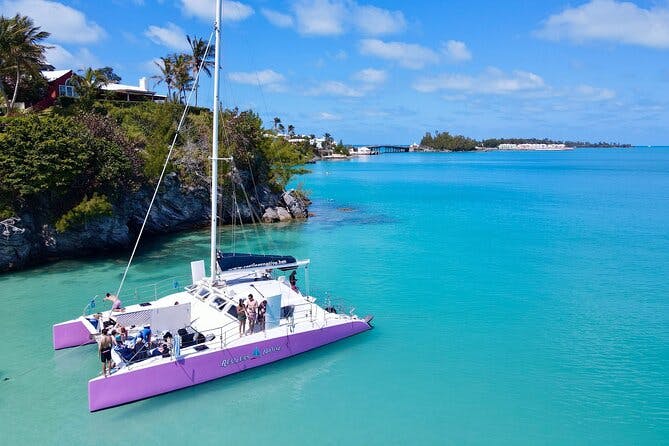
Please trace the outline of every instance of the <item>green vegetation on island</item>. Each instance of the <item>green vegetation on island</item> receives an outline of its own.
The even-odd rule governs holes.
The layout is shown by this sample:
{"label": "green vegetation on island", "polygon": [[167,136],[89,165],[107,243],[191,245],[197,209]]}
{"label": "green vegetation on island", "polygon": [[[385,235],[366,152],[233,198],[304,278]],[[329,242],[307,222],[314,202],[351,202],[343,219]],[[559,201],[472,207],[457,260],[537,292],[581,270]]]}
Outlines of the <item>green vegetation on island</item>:
{"label": "green vegetation on island", "polygon": [[574,148],[585,147],[607,148],[618,147],[632,147],[628,144],[624,144],[604,142],[595,143],[579,141],[563,141],[547,139],[529,138],[493,138],[480,141],[460,135],[452,135],[448,132],[442,132],[436,131],[434,135],[428,132],[421,138],[420,146],[437,151],[472,151],[481,148],[494,148],[498,147],[502,144],[544,144],[548,145],[559,144]]}

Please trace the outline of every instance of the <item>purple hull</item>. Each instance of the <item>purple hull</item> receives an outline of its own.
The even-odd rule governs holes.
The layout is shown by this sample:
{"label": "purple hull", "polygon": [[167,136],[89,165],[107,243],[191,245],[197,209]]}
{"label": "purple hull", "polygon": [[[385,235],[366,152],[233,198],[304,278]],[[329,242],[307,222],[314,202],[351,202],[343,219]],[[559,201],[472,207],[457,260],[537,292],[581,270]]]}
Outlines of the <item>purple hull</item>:
{"label": "purple hull", "polygon": [[150,397],[229,375],[251,368],[277,361],[336,341],[362,332],[371,328],[369,324],[362,320],[356,320],[349,323],[294,334],[237,347],[205,353],[159,365],[138,369],[134,371],[96,378],[89,381],[89,410],[95,411]]}
{"label": "purple hull", "polygon": [[70,347],[74,347],[96,342],[90,337],[90,333],[82,320],[73,320],[71,321],[65,322],[53,325],[53,345],[56,350]]}

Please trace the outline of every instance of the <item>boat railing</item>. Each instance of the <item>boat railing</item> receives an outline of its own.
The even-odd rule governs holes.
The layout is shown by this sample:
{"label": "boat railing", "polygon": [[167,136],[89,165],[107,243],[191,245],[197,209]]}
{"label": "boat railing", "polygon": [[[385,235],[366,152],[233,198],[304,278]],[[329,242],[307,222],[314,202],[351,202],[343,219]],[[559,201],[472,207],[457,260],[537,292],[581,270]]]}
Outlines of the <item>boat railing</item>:
{"label": "boat railing", "polygon": [[155,300],[166,295],[180,291],[186,286],[191,284],[191,275],[184,275],[166,279],[150,284],[140,286],[127,293],[123,293],[121,298],[125,306],[126,305],[139,303],[150,300]]}
{"label": "boat railing", "polygon": [[[217,346],[221,349],[227,347],[229,343],[240,339],[239,322],[234,320],[220,327],[203,330],[196,330],[207,338],[214,334],[213,340],[202,342],[209,347],[213,347]],[[313,304],[309,303],[295,305],[291,317],[281,318],[279,325],[281,327],[286,327],[286,334],[292,333],[297,322],[306,320],[315,321],[315,313],[313,310]]]}
{"label": "boat railing", "polygon": [[332,295],[331,293],[327,292],[323,294],[325,296],[322,302],[322,306],[326,313],[326,319],[328,315],[332,316],[337,315],[355,316],[354,315],[356,309],[347,299]]}

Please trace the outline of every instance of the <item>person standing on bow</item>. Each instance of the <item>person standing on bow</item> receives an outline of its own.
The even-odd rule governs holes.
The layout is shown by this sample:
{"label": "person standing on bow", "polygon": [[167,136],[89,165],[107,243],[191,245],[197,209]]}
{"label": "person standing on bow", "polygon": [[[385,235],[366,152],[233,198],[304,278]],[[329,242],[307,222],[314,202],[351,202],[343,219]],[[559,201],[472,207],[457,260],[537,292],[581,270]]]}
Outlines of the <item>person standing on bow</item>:
{"label": "person standing on bow", "polygon": [[255,325],[257,318],[257,314],[258,304],[255,300],[252,294],[248,294],[248,301],[246,307],[247,318],[249,323],[249,331],[251,334],[254,333]]}

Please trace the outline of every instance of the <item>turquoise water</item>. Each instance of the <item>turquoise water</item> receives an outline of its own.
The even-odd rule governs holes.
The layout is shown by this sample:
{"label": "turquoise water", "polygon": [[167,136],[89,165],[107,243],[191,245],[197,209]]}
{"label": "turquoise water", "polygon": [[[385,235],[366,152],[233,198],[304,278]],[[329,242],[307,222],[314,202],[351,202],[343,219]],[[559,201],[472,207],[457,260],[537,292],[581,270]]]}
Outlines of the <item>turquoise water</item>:
{"label": "turquoise water", "polygon": [[[87,411],[87,380],[100,371],[94,345],[54,353],[51,347],[51,324],[77,315],[91,296],[117,287],[125,257],[63,262],[0,277],[3,310],[0,322],[0,376],[0,389],[0,430],[3,444],[91,444],[108,437],[127,444],[453,444],[665,444],[669,443],[669,148],[638,148],[630,150],[582,150],[544,153],[396,154],[311,166],[314,172],[299,179],[312,194],[314,217],[306,223],[244,231],[236,236],[240,249],[273,250],[310,258],[312,290],[328,290],[355,303],[359,314],[375,313],[375,330],[286,361],[155,398],[92,414]],[[208,255],[207,233],[195,232],[146,244],[131,273],[129,287],[189,272],[189,261]]]}

